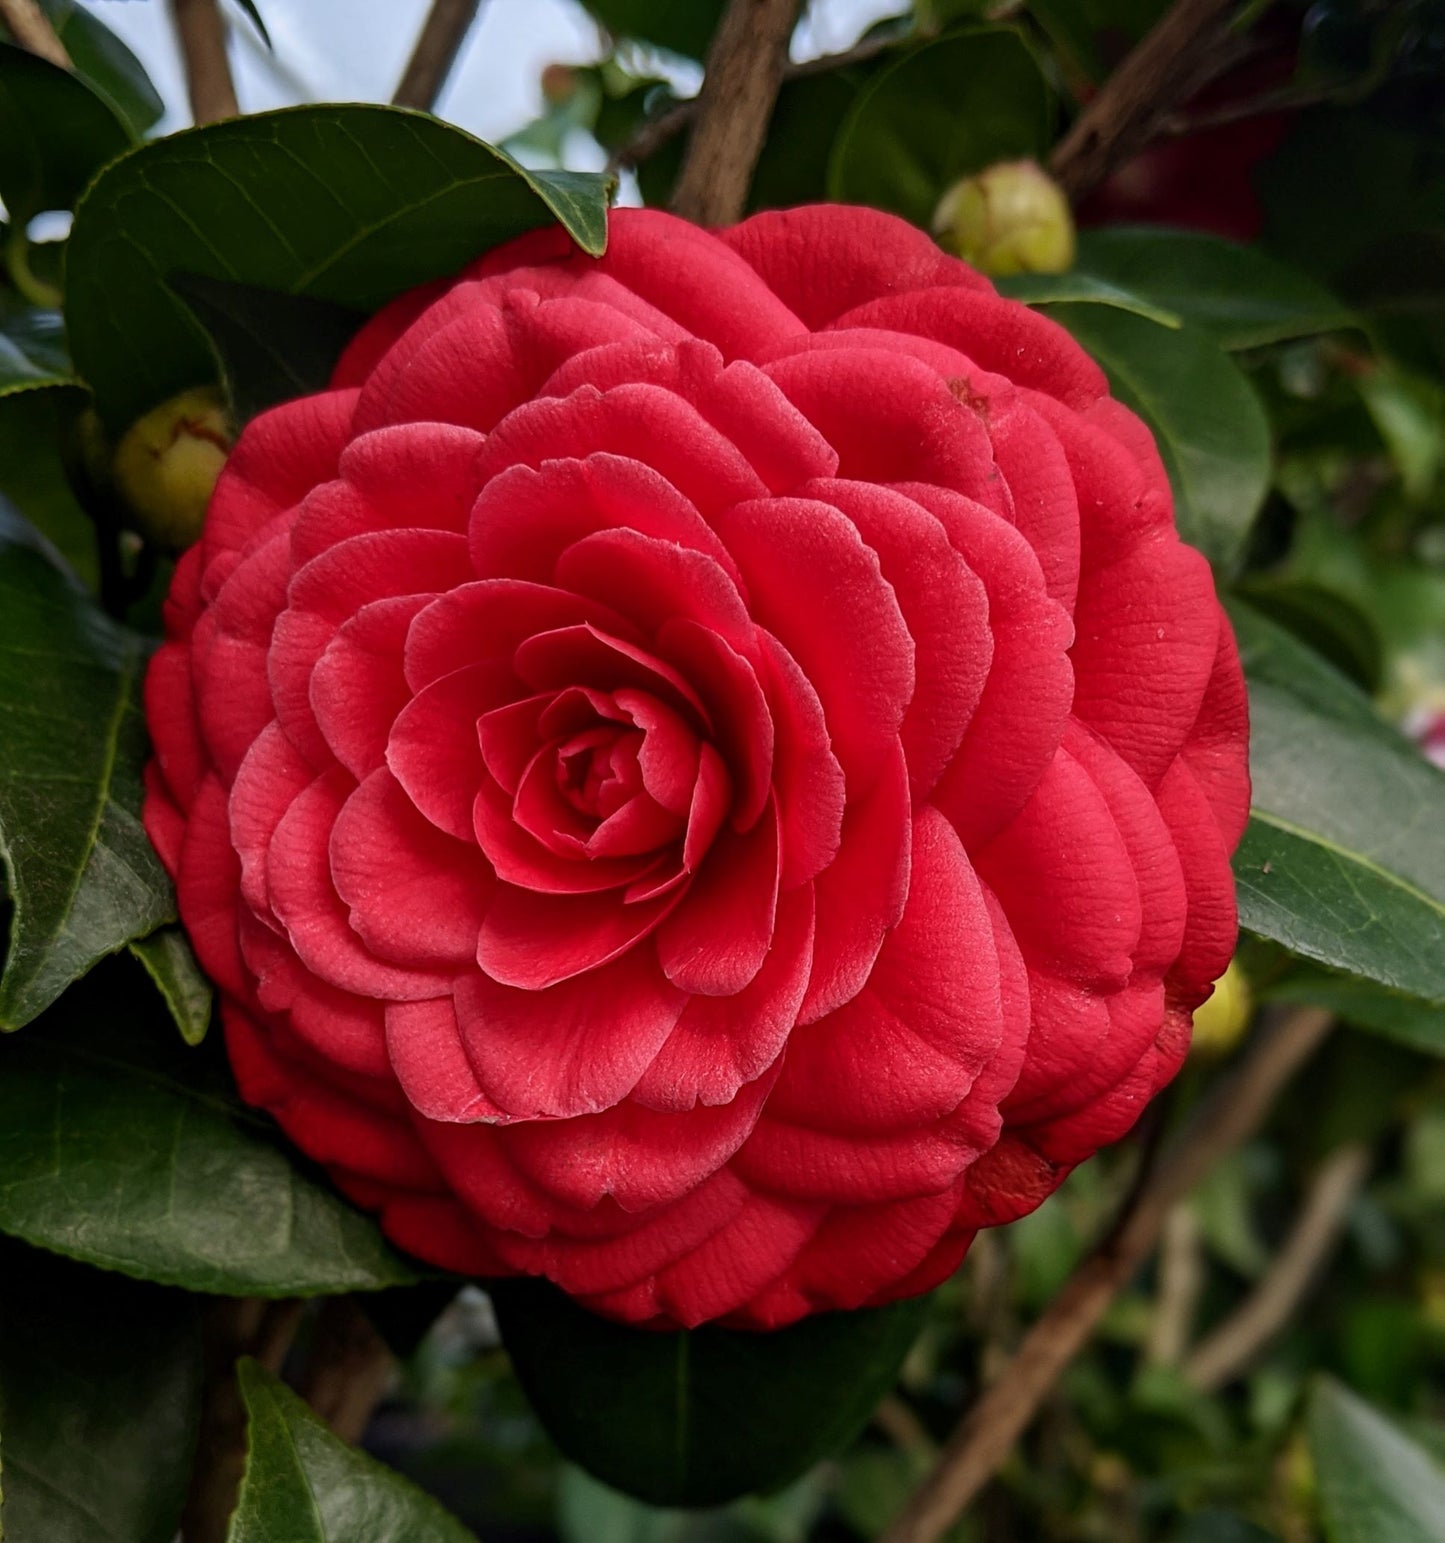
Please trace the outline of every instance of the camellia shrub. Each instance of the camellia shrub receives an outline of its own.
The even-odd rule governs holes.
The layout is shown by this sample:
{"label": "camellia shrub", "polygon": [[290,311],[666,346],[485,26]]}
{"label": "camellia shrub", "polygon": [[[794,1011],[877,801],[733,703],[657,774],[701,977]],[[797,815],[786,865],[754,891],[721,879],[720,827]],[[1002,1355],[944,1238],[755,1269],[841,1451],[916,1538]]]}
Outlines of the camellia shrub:
{"label": "camellia shrub", "polygon": [[[435,5],[391,104],[239,110],[213,0],[173,8],[196,127],[156,136],[163,103],[97,2],[0,0],[0,831],[6,921],[0,1003],[0,1534],[10,1543],[368,1543],[485,1538],[756,1543],[1270,1543],[1438,1540],[1444,1507],[1445,780],[1410,734],[1445,710],[1445,346],[1431,252],[1445,251],[1441,22],[1432,2],[1305,8],[902,5],[839,56],[787,63],[796,3],[594,4],[600,59],[547,67],[542,116],[496,148],[447,123],[443,83],[476,8]],[[1258,241],[1224,241],[1181,169],[1230,124],[1260,152],[1206,180],[1262,215]],[[636,177],[568,170],[582,143]],[[269,1],[230,18],[265,49]],[[674,95],[686,58],[704,66],[696,101]]]}

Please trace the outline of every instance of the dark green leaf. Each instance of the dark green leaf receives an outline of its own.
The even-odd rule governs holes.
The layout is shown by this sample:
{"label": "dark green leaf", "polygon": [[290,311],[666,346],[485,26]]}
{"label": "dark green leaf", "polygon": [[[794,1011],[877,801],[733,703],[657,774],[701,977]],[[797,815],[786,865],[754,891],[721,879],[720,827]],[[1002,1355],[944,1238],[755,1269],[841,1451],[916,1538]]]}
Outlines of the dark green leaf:
{"label": "dark green leaf", "polygon": [[1363,265],[1383,239],[1418,239],[1428,228],[1438,231],[1445,220],[1445,187],[1439,176],[1441,146],[1436,135],[1420,135],[1381,114],[1364,113],[1344,107],[1320,107],[1302,115],[1297,130],[1258,169],[1257,184],[1265,210],[1266,244],[1293,262],[1316,273],[1337,274]]}
{"label": "dark green leaf", "polygon": [[141,770],[148,746],[137,694],[145,661],[142,640],[110,621],[52,560],[31,528],[0,506],[0,844],[13,902],[9,949],[0,978],[0,1030],[27,1024],[99,959],[174,917],[171,885],[140,824]]}
{"label": "dark green leaf", "polygon": [[1393,991],[1374,982],[1320,969],[1304,967],[1291,972],[1282,982],[1271,984],[1263,995],[1270,1001],[1304,1003],[1326,1007],[1346,1021],[1428,1054],[1445,1055],[1445,1005],[1422,1003],[1418,998]]}
{"label": "dark green leaf", "polygon": [[58,383],[47,387],[23,388],[0,394],[0,499],[7,499],[57,550],[84,584],[93,590],[98,578],[97,546],[94,524],[76,499],[64,467],[63,446],[78,414],[89,404],[89,393],[74,383]]}
{"label": "dark green leaf", "polygon": [[1065,325],[1105,369],[1114,394],[1143,418],[1154,434],[1174,490],[1176,519],[1182,536],[1218,564],[1229,566],[1237,558],[1268,488],[1270,468],[1269,424],[1253,388],[1215,341],[1205,333],[1188,326],[1173,332],[1135,315],[1108,306],[1069,304],[1050,307],[1048,314]]}
{"label": "dark green leaf", "polygon": [[586,9],[616,37],[638,39],[691,58],[702,59],[723,10],[724,0],[583,0]]}
{"label": "dark green leaf", "polygon": [[166,108],[136,55],[89,8],[75,0],[40,0],[70,56],[78,74],[111,103],[136,138],[156,125]]}
{"label": "dark green leaf", "polygon": [[247,1414],[247,1458],[240,1493],[227,1536],[229,1543],[424,1543],[476,1543],[473,1535],[429,1496],[400,1475],[337,1438],[298,1396],[254,1361],[246,1358],[238,1366],[238,1379]]}
{"label": "dark green leaf", "polygon": [[1274,1534],[1266,1532],[1245,1518],[1234,1513],[1211,1508],[1192,1517],[1176,1532],[1170,1535],[1169,1543],[1279,1543]]}
{"label": "dark green leaf", "polygon": [[1250,684],[1253,810],[1249,829],[1235,859],[1242,926],[1314,961],[1382,984],[1424,1004],[1445,1004],[1445,956],[1440,947],[1445,915],[1445,777],[1376,716],[1367,697],[1297,640],[1247,607],[1230,608]]}
{"label": "dark green leaf", "polygon": [[877,75],[859,94],[834,141],[829,168],[829,195],[836,200],[888,209],[926,228],[940,199],[952,183],[999,160],[1042,156],[1051,142],[1055,101],[1032,52],[1018,32],[1001,27],[959,30],[920,46]]}
{"label": "dark green leaf", "polygon": [[0,1229],[30,1242],[111,1270],[196,1291],[275,1297],[376,1289],[415,1282],[416,1274],[384,1243],[374,1224],[301,1169],[275,1136],[271,1121],[240,1104],[219,1050],[183,1046],[136,964],[122,959],[100,967],[68,993],[30,1032],[0,1042]]}
{"label": "dark green leaf", "polygon": [[95,172],[133,143],[130,132],[113,107],[76,76],[11,43],[0,43],[0,197],[13,223],[21,229],[40,211],[71,209]]}
{"label": "dark green leaf", "polygon": [[524,230],[559,220],[583,249],[596,255],[605,247],[608,179],[594,174],[523,171],[504,154],[427,115],[364,104],[295,108],[216,123],[143,145],[105,171],[82,200],[69,243],[66,321],[76,368],[95,390],[102,417],[117,431],[160,400],[216,376],[206,337],[165,281],[179,272],[324,300],[365,311],[422,282],[454,272],[470,259]]}
{"label": "dark green leaf", "polygon": [[[1302,115],[1278,151],[1262,160],[1253,177],[1265,210],[1265,243],[1274,253],[1323,278],[1363,315],[1389,351],[1419,369],[1440,373],[1445,364],[1445,182],[1441,174],[1443,138],[1438,131],[1415,133],[1390,112],[1342,106],[1317,108]],[[1375,95],[1382,106],[1397,90],[1393,85]],[[1387,7],[1379,13],[1408,17],[1409,8]]]}
{"label": "dark green leaf", "polygon": [[1182,324],[1179,316],[1154,304],[1143,296],[1086,273],[1071,272],[1064,274],[1023,273],[996,278],[994,282],[1001,293],[1030,305],[1042,305],[1072,302],[1110,306],[1144,317],[1158,325],[1177,330]]}
{"label": "dark green leaf", "polygon": [[58,312],[27,307],[0,313],[0,398],[12,390],[69,382],[72,374],[65,348],[63,325]]}
{"label": "dark green leaf", "polygon": [[490,1287],[508,1353],[540,1420],[564,1454],[607,1484],[655,1505],[709,1505],[780,1486],[854,1438],[895,1378],[928,1310],[923,1297],[878,1309],[820,1315],[771,1334],[756,1334],[706,1327],[687,1333],[658,1333],[624,1327],[595,1316],[543,1281],[504,1281]]}
{"label": "dark green leaf", "polygon": [[1100,59],[1096,36],[1097,20],[1091,12],[1093,8],[1082,4],[1077,0],[1028,0],[1027,9],[1071,68],[1071,72],[1097,83],[1105,73]]}
{"label": "dark green leaf", "polygon": [[1439,1543],[1445,1536],[1445,1472],[1396,1425],[1333,1379],[1319,1379],[1311,1393],[1306,1424],[1321,1509],[1329,1543]]}
{"label": "dark green leaf", "polygon": [[1417,504],[1428,501],[1445,460],[1445,388],[1433,380],[1384,363],[1355,382],[1366,409],[1399,472],[1407,497]]}
{"label": "dark green leaf", "polygon": [[1227,350],[1245,349],[1356,325],[1349,311],[1312,277],[1251,247],[1202,233],[1151,227],[1117,227],[1081,233],[1076,273],[1139,297],[1210,333]]}
{"label": "dark green leaf", "polygon": [[129,945],[130,952],[140,961],[161,994],[184,1041],[191,1046],[201,1043],[208,1031],[213,1007],[214,991],[199,965],[183,930],[178,926],[167,926],[143,939],[133,940]]}
{"label": "dark green leaf", "polygon": [[1380,687],[1383,665],[1383,644],[1374,621],[1353,599],[1335,589],[1307,580],[1269,575],[1251,576],[1240,584],[1237,592],[1257,609],[1287,629],[1365,691],[1372,693]]}
{"label": "dark green leaf", "polygon": [[209,336],[214,345],[238,428],[258,413],[285,400],[326,389],[336,360],[366,318],[363,313],[320,300],[182,273],[173,275],[169,282]]}
{"label": "dark green leaf", "polygon": [[557,1528],[564,1543],[806,1543],[823,1507],[829,1476],[817,1471],[782,1492],[764,1497],[751,1496],[723,1508],[695,1509],[661,1509],[633,1499],[597,1481],[575,1465],[564,1465],[557,1488]]}
{"label": "dark green leaf", "polygon": [[203,1367],[196,1304],[178,1293],[106,1276],[10,1242],[0,1248],[0,1448],[3,1452],[3,1494],[0,1523],[6,1543],[170,1543],[176,1532],[195,1445]]}
{"label": "dark green leaf", "polygon": [[786,82],[778,95],[764,147],[749,190],[749,210],[785,208],[826,198],[828,166],[833,139],[870,73],[861,67],[842,71],[830,71]]}

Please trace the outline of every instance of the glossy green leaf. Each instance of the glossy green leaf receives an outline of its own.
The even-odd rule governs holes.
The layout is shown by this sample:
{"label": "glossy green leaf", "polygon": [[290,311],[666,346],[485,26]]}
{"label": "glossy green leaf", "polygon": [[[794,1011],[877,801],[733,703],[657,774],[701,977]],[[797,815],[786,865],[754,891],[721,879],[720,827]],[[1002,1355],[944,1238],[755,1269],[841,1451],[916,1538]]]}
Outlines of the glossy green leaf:
{"label": "glossy green leaf", "polygon": [[159,991],[184,1041],[191,1046],[201,1043],[209,1028],[214,1000],[214,990],[201,969],[184,932],[179,926],[167,926],[143,939],[133,940],[128,949],[141,963]]}
{"label": "glossy green leaf", "polygon": [[1216,563],[1227,567],[1238,557],[1268,488],[1270,469],[1270,432],[1264,411],[1250,383],[1210,336],[1190,326],[1171,331],[1130,313],[1101,305],[1052,305],[1047,314],[1064,324],[1105,370],[1114,394],[1143,418],[1153,433],[1174,489],[1176,519],[1182,536]]}
{"label": "glossy green leaf", "polygon": [[216,378],[216,364],[204,334],[166,281],[182,272],[372,310],[400,292],[453,271],[500,242],[531,228],[559,220],[583,249],[596,255],[605,248],[608,178],[595,174],[524,171],[503,153],[428,115],[379,106],[329,105],[281,110],[208,125],[143,145],[113,165],[90,188],[76,213],[67,260],[66,325],[77,369],[94,389],[103,419],[115,430],[179,390]]}
{"label": "glossy green leaf", "polygon": [[238,1365],[238,1379],[247,1417],[247,1454],[240,1492],[227,1536],[228,1543],[424,1543],[476,1543],[473,1535],[428,1495],[400,1475],[336,1437],[296,1394],[249,1357]]}
{"label": "glossy green leaf", "polygon": [[1141,316],[1163,327],[1178,330],[1182,324],[1177,314],[1154,304],[1141,295],[1086,273],[1071,272],[1062,274],[1024,273],[996,278],[994,282],[1000,293],[1030,305],[1042,305],[1073,302],[1109,306]]}
{"label": "glossy green leaf", "polygon": [[638,39],[693,59],[704,59],[711,37],[723,12],[724,0],[582,0],[586,8],[614,37]]}
{"label": "glossy green leaf", "polygon": [[0,847],[13,904],[8,952],[0,978],[0,1030],[27,1024],[100,958],[174,918],[172,887],[140,824],[141,773],[148,746],[138,697],[145,656],[142,640],[110,621],[54,562],[30,527],[0,507]]}
{"label": "glossy green leaf", "polygon": [[1189,1518],[1177,1532],[1170,1535],[1169,1543],[1281,1543],[1276,1535],[1265,1531],[1245,1518],[1234,1513],[1211,1508]]}
{"label": "glossy green leaf", "polygon": [[1374,693],[1381,685],[1383,665],[1383,643],[1375,620],[1349,596],[1324,584],[1274,574],[1250,575],[1237,586],[1237,593],[1249,604],[1285,628],[1367,692]]}
{"label": "glossy green leaf", "polygon": [[564,1464],[557,1487],[556,1520],[562,1543],[807,1543],[832,1486],[827,1470],[816,1470],[782,1492],[766,1496],[750,1496],[722,1508],[658,1508],[636,1500],[597,1481],[576,1465]]}
{"label": "glossy green leaf", "polygon": [[1242,926],[1313,961],[1378,983],[1425,1004],[1445,1004],[1445,841],[1445,776],[1376,716],[1367,697],[1292,636],[1243,605],[1230,608],[1250,685],[1253,804],[1250,826],[1234,861]]}
{"label": "glossy green leaf", "polygon": [[3,1454],[3,1498],[0,1502],[0,1528],[7,1543],[168,1543],[174,1538],[187,1486],[198,1426],[203,1360],[196,1303],[178,1293],[113,1278],[7,1241],[0,1248],[0,1450]]}
{"label": "glossy green leaf", "polygon": [[76,71],[96,92],[109,101],[137,138],[152,128],[164,113],[164,104],[141,63],[128,46],[88,8],[77,0],[40,0],[43,7],[71,57]]}
{"label": "glossy green leaf", "polygon": [[1055,101],[1032,51],[1017,31],[1002,27],[955,30],[917,48],[877,75],[859,94],[834,140],[827,186],[832,199],[890,210],[926,228],[943,193],[955,181],[1000,160],[1044,155],[1052,135]]}
{"label": "glossy green leaf", "polygon": [[107,1269],[196,1291],[268,1297],[335,1293],[414,1283],[417,1274],[383,1242],[374,1224],[301,1167],[301,1160],[282,1144],[270,1120],[240,1104],[219,1047],[182,1045],[139,967],[124,958],[101,966],[69,992],[30,1031],[0,1042],[0,1231]]}
{"label": "glossy green leaf", "polygon": [[822,1314],[768,1335],[706,1327],[691,1332],[659,1333],[620,1326],[589,1313],[544,1281],[503,1281],[489,1287],[512,1365],[543,1424],[564,1454],[603,1482],[654,1505],[711,1505],[782,1485],[853,1440],[892,1383],[927,1313],[927,1298],[851,1313]]}
{"label": "glossy green leaf", "polygon": [[1356,325],[1350,311],[1312,277],[1251,247],[1202,233],[1155,227],[1113,227],[1082,232],[1075,270],[1078,275],[1112,286],[1157,306],[1210,333],[1226,350],[1246,349]]}
{"label": "glossy green leaf", "polygon": [[68,382],[72,374],[64,343],[63,324],[58,312],[29,307],[0,311],[0,398],[11,391]]}
{"label": "glossy green leaf", "polygon": [[89,393],[76,384],[63,382],[43,387],[20,388],[0,394],[0,501],[9,500],[17,511],[49,541],[86,586],[93,589],[98,579],[97,543],[94,524],[76,499],[64,468],[63,447],[76,417],[89,402]]}
{"label": "glossy green leaf", "polygon": [[783,208],[823,200],[827,195],[828,165],[833,138],[867,80],[883,65],[866,66],[805,76],[783,83],[770,121],[767,138],[750,186],[748,210]]}
{"label": "glossy green leaf", "polygon": [[205,330],[215,349],[233,413],[240,426],[258,413],[285,400],[327,388],[335,362],[366,318],[363,313],[306,296],[298,296],[186,274],[173,275],[169,283]]}
{"label": "glossy green leaf", "polygon": [[1395,1424],[1336,1381],[1323,1377],[1313,1387],[1308,1406],[1307,1429],[1320,1509],[1329,1543],[1439,1543],[1445,1536],[1445,1470]]}
{"label": "glossy green leaf", "polygon": [[1375,982],[1311,967],[1301,967],[1280,982],[1271,984],[1262,995],[1268,1001],[1302,1003],[1327,1007],[1345,1021],[1370,1030],[1379,1035],[1428,1054],[1445,1055],[1445,1004],[1422,1003],[1418,998],[1391,990]]}
{"label": "glossy green leaf", "polygon": [[1445,460],[1445,387],[1431,377],[1418,375],[1387,362],[1380,365],[1355,383],[1361,398],[1400,475],[1407,497],[1417,504],[1429,500]]}
{"label": "glossy green leaf", "polygon": [[0,43],[0,197],[12,221],[21,227],[41,211],[70,209],[99,167],[123,152],[133,142],[131,133],[114,108],[79,77],[11,43]]}

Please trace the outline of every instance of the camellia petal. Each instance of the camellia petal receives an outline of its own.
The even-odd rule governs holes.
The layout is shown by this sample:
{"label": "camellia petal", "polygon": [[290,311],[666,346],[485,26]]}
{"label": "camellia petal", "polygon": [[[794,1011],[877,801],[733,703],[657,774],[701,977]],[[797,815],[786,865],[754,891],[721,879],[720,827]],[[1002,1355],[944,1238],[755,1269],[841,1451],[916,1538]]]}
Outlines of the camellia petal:
{"label": "camellia petal", "polygon": [[812,1313],[877,1305],[933,1288],[957,1265],[977,1229],[1023,1216],[1103,1143],[1119,1138],[1182,1061],[1191,1014],[1229,958],[1236,930],[1229,856],[1248,814],[1247,710],[1238,657],[1205,560],[1178,540],[1164,465],[1149,435],[1070,336],[886,213],[827,206],[763,214],[719,233],[654,210],[614,210],[602,259],[545,226],[382,308],[345,351],[333,387],[256,417],[223,469],[200,542],[178,564],[145,694],[154,743],[144,814],[199,958],[218,986],[236,1081],[401,1246],[444,1269],[545,1275],[592,1310],[638,1325],[775,1328]]}

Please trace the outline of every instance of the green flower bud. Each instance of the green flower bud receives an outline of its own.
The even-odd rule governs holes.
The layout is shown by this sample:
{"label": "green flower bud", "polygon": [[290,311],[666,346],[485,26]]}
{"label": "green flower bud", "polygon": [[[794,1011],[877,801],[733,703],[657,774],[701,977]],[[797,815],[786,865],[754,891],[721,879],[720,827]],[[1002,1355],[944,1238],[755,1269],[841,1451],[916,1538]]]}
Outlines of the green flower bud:
{"label": "green flower bud", "polygon": [[1022,272],[1062,273],[1072,265],[1075,253],[1075,232],[1071,209],[1061,189],[1035,162],[1024,160],[998,163],[953,185],[938,203],[931,227],[941,246],[987,274],[1001,276]]}
{"label": "green flower bud", "polygon": [[178,551],[190,545],[199,535],[213,488],[230,449],[231,435],[223,398],[215,388],[205,387],[181,392],[135,421],[119,441],[112,468],[115,486],[140,532],[160,546]]}
{"label": "green flower bud", "polygon": [[1253,995],[1248,979],[1236,961],[1232,961],[1225,973],[1214,985],[1213,995],[1194,1013],[1192,1049],[1199,1054],[1221,1056],[1233,1049],[1247,1028],[1253,1011]]}

